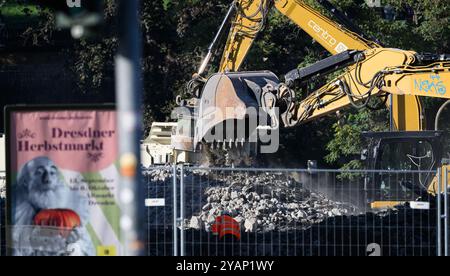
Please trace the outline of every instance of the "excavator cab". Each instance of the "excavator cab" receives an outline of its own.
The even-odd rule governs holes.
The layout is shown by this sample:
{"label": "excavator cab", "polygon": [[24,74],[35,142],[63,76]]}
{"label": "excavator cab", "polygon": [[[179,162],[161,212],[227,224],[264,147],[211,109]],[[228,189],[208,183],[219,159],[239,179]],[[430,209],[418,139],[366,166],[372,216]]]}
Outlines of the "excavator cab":
{"label": "excavator cab", "polygon": [[428,191],[435,175],[432,171],[434,171],[441,166],[441,162],[443,155],[442,141],[443,137],[443,132],[437,131],[422,131],[420,132],[371,132],[362,134],[364,138],[368,140],[369,148],[363,152],[362,159],[365,159],[368,172],[365,178],[365,188],[366,198],[371,207],[376,209],[393,207],[403,202],[409,202],[424,199],[428,196]]}

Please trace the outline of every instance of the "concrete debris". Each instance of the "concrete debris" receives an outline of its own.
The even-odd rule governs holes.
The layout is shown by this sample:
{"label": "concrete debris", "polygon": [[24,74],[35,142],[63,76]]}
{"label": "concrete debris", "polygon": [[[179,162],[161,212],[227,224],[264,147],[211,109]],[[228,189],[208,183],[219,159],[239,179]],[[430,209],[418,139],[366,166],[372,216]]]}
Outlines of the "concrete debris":
{"label": "concrete debris", "polygon": [[149,178],[150,182],[154,182],[152,183],[159,182],[166,182],[168,178],[170,178],[172,175],[172,171],[171,171],[168,169],[160,169],[158,170],[153,170],[147,175]]}
{"label": "concrete debris", "polygon": [[257,229],[258,222],[262,223],[262,221],[260,220],[258,221],[254,218],[250,218],[252,219],[246,219],[245,222],[244,226],[245,228],[245,232],[255,232]]}
{"label": "concrete debris", "polygon": [[1,199],[5,199],[6,197],[6,178],[0,175],[0,197]]}
{"label": "concrete debris", "polygon": [[202,228],[202,221],[200,217],[193,216],[190,221],[189,226],[190,229],[201,230]]}
{"label": "concrete debris", "polygon": [[[349,204],[330,200],[322,194],[311,191],[285,174],[277,173],[262,173],[236,172],[213,174],[208,174],[194,172],[184,176],[185,188],[184,196],[186,200],[185,209],[186,229],[202,229],[209,232],[217,217],[224,215],[231,216],[242,225],[243,231],[250,232],[285,231],[306,229],[331,217],[344,216],[358,214],[358,208]],[[168,203],[172,202],[172,173],[171,169],[150,171],[147,177],[153,181],[149,188],[149,197],[164,197]],[[168,206],[163,210],[156,208],[149,209],[150,217],[154,217],[150,223],[161,225],[171,224],[172,219],[172,207]]]}
{"label": "concrete debris", "polygon": [[[212,210],[215,215],[222,215],[239,216],[245,219],[244,227],[246,232],[286,231],[293,229],[305,229],[321,222],[330,217],[350,215],[357,213],[357,208],[348,204],[332,201],[320,194],[305,189],[300,183],[296,183],[285,175],[268,173],[251,175],[243,173],[233,173],[222,179],[223,185],[208,188],[206,194],[208,203],[202,207],[201,215]],[[208,229],[212,226],[207,224],[204,228]]]}

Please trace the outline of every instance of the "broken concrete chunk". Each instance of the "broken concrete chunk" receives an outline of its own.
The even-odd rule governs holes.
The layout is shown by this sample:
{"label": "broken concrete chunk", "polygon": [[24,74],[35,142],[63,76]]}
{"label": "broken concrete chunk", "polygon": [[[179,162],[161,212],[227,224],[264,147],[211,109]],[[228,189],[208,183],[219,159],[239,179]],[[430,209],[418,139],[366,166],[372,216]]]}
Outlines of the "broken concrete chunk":
{"label": "broken concrete chunk", "polygon": [[200,230],[202,229],[203,223],[200,217],[194,216],[193,216],[190,221],[189,226],[191,229]]}
{"label": "broken concrete chunk", "polygon": [[245,230],[245,232],[255,232],[257,228],[257,220],[254,218],[249,219],[245,220],[244,226]]}

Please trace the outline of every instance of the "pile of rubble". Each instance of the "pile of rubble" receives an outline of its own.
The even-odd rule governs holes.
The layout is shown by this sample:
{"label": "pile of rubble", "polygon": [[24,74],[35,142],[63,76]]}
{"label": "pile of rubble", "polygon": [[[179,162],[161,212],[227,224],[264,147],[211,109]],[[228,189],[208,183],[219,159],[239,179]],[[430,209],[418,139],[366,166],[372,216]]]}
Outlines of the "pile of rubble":
{"label": "pile of rubble", "polygon": [[[217,218],[224,215],[229,215],[241,224],[242,229],[249,233],[306,229],[331,217],[359,214],[357,208],[349,204],[333,201],[320,193],[309,190],[289,176],[281,173],[249,172],[205,173],[205,171],[188,172],[184,178],[185,189],[184,196],[186,200],[185,209],[185,219],[184,224],[186,229],[210,231]],[[162,169],[149,171],[146,177],[149,179],[148,196],[152,198],[165,198],[167,206],[159,208],[152,208],[148,210],[151,222],[157,225],[167,225],[173,221],[171,204],[173,196],[172,183],[172,173],[170,169]]]}
{"label": "pile of rubble", "polygon": [[200,212],[192,217],[187,224],[189,228],[193,229],[210,231],[211,227],[219,216],[228,215],[234,218],[243,228],[247,232],[257,232],[286,231],[294,229],[306,229],[331,217],[348,215],[357,213],[356,207],[346,204],[329,200],[324,195],[310,191],[297,182],[283,174],[265,173],[254,174],[244,173],[234,173],[221,178],[219,187],[212,183],[204,192],[207,201]]}

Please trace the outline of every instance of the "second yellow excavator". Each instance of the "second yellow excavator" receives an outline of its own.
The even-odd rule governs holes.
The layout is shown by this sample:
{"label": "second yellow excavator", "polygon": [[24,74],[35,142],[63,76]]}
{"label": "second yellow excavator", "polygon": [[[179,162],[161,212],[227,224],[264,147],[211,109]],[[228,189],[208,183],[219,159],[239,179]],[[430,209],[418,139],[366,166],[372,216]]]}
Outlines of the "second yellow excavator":
{"label": "second yellow excavator", "polygon": [[[232,4],[220,29],[210,48],[206,57],[190,86],[195,98],[179,101],[180,105],[193,111],[179,115],[178,135],[173,137],[174,149],[196,151],[201,144],[232,148],[244,148],[258,132],[271,132],[283,127],[294,127],[351,106],[359,109],[371,106],[373,98],[379,98],[382,105],[386,105],[391,110],[391,125],[394,132],[364,134],[371,141],[367,156],[368,169],[383,170],[433,170],[443,165],[441,161],[443,155],[441,142],[442,132],[426,130],[420,97],[428,97],[450,99],[447,88],[450,84],[450,57],[446,55],[421,54],[411,51],[383,47],[379,43],[364,36],[327,0],[317,1],[337,17],[342,24],[338,24],[320,13],[301,0],[235,0]],[[295,69],[287,73],[283,82],[270,71],[250,72],[238,72],[251,46],[264,25],[269,11],[274,8],[288,17],[333,55],[306,68]],[[437,190],[434,177],[427,174],[420,181],[421,187],[409,187],[411,180],[403,179],[395,193],[388,194],[377,188],[368,198],[374,208],[381,201],[385,207],[389,201],[394,205],[405,198]],[[203,74],[217,46],[219,38],[226,29],[227,23],[232,24],[224,51],[219,72],[206,79]],[[307,97],[299,99],[294,90],[295,84],[319,77],[323,78],[341,69],[342,74],[318,90],[309,92]],[[399,154],[396,158],[385,157],[391,152]],[[382,183],[375,179],[372,183]],[[405,192],[402,197],[398,191]]]}

